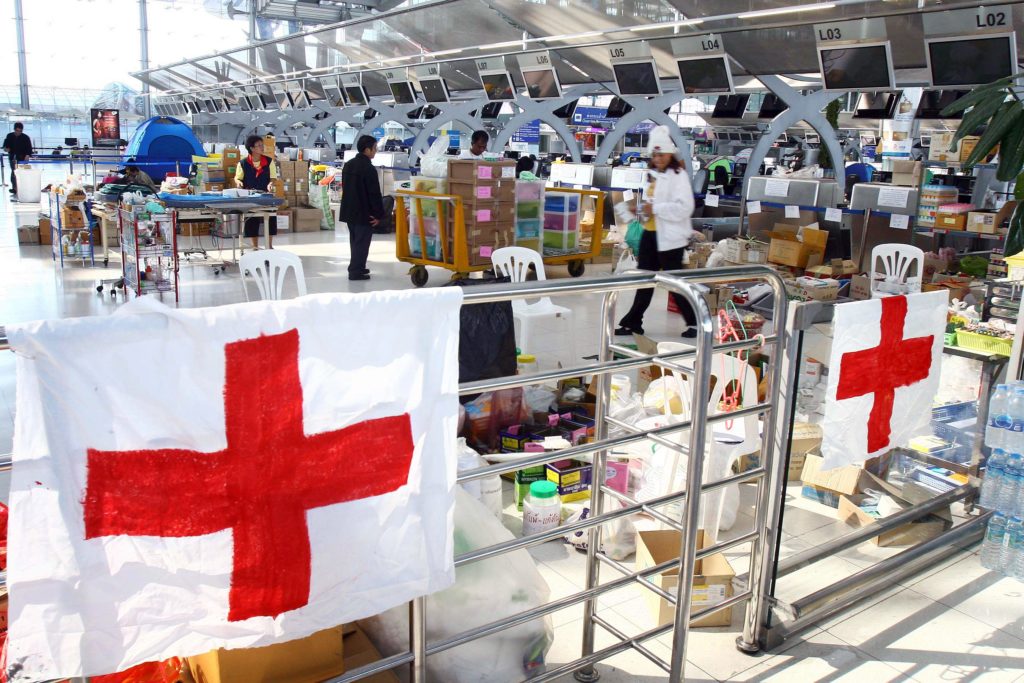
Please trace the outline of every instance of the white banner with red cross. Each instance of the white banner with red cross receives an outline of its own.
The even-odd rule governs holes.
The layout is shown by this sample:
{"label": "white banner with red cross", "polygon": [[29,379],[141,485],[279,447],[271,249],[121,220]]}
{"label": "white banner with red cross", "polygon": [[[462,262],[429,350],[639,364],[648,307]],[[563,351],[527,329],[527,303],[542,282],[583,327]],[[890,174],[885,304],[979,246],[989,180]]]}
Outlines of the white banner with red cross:
{"label": "white banner with red cross", "polygon": [[456,471],[459,287],[407,292],[325,295],[195,310],[173,310],[143,298],[111,316],[26,324],[7,329],[18,360],[18,390],[9,544],[10,631],[8,667],[18,681],[113,673],[141,662],[284,641],[375,614],[453,583],[453,495]]}
{"label": "white banner with red cross", "polygon": [[836,307],[822,443],[823,468],[828,469],[860,462],[896,447],[906,446],[910,438],[929,430],[933,400],[939,388],[948,296],[948,292],[940,291],[846,303]]}

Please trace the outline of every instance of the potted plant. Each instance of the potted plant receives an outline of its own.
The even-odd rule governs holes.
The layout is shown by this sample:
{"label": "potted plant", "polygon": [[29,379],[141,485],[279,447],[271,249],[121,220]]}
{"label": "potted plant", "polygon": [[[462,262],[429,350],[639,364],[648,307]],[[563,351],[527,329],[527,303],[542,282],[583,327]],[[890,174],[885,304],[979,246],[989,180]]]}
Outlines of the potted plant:
{"label": "potted plant", "polygon": [[982,125],[986,128],[977,145],[964,163],[966,169],[983,160],[999,146],[999,158],[996,176],[999,181],[1016,181],[1014,194],[1017,204],[1011,216],[1004,250],[1007,257],[1024,251],[1024,103],[1018,83],[1024,72],[978,87],[943,110],[942,115],[947,116],[966,111],[953,139],[953,149],[964,136],[970,135]]}

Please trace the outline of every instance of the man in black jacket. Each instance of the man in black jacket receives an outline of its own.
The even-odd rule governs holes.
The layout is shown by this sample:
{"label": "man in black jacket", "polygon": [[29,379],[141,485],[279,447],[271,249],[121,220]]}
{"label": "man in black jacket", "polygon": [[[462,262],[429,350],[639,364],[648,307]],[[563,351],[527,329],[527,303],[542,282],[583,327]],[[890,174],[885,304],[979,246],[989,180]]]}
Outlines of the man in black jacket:
{"label": "man in black jacket", "polygon": [[365,267],[374,227],[384,218],[383,201],[377,172],[371,161],[377,152],[377,140],[371,136],[365,135],[359,138],[357,142],[358,155],[344,165],[342,172],[342,195],[340,209],[340,217],[348,226],[351,255],[348,270],[349,280],[370,280],[369,270]]}
{"label": "man in black jacket", "polygon": [[3,143],[4,152],[9,155],[11,170],[11,183],[12,187],[10,193],[16,195],[17,189],[17,184],[15,170],[19,162],[27,160],[32,154],[33,150],[31,141],[28,135],[23,133],[24,125],[20,122],[15,122],[13,132],[8,134]]}

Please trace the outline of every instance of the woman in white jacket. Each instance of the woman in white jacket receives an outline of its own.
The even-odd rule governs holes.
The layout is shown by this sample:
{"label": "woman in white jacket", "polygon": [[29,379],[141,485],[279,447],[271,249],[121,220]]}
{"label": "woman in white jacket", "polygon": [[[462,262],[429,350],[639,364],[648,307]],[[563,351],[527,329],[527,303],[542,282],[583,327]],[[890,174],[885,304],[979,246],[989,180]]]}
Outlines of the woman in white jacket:
{"label": "woman in white jacket", "polygon": [[[645,225],[637,256],[638,268],[645,270],[678,270],[683,268],[684,251],[693,239],[702,240],[704,235],[693,230],[691,218],[695,205],[690,178],[685,168],[676,156],[677,149],[666,126],[659,126],[651,132],[649,150],[651,158],[648,185],[640,219]],[[637,291],[632,305],[627,314],[620,320],[616,335],[643,334],[643,317],[653,297],[653,289],[642,289]],[[696,336],[696,318],[690,305],[678,294],[673,295],[687,326],[682,336],[692,338]]]}

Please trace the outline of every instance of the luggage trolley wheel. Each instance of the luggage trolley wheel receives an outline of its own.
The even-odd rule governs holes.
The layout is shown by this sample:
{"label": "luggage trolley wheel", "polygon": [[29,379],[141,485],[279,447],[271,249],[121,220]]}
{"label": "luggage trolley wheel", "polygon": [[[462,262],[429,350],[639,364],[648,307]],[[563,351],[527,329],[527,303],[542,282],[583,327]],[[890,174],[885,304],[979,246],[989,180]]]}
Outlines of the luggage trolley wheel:
{"label": "luggage trolley wheel", "polygon": [[411,268],[409,272],[412,283],[415,287],[422,287],[427,283],[429,276],[428,272],[424,266],[420,265],[416,265]]}
{"label": "luggage trolley wheel", "polygon": [[568,272],[573,277],[579,277],[583,275],[585,271],[585,264],[583,260],[573,260],[568,262]]}

